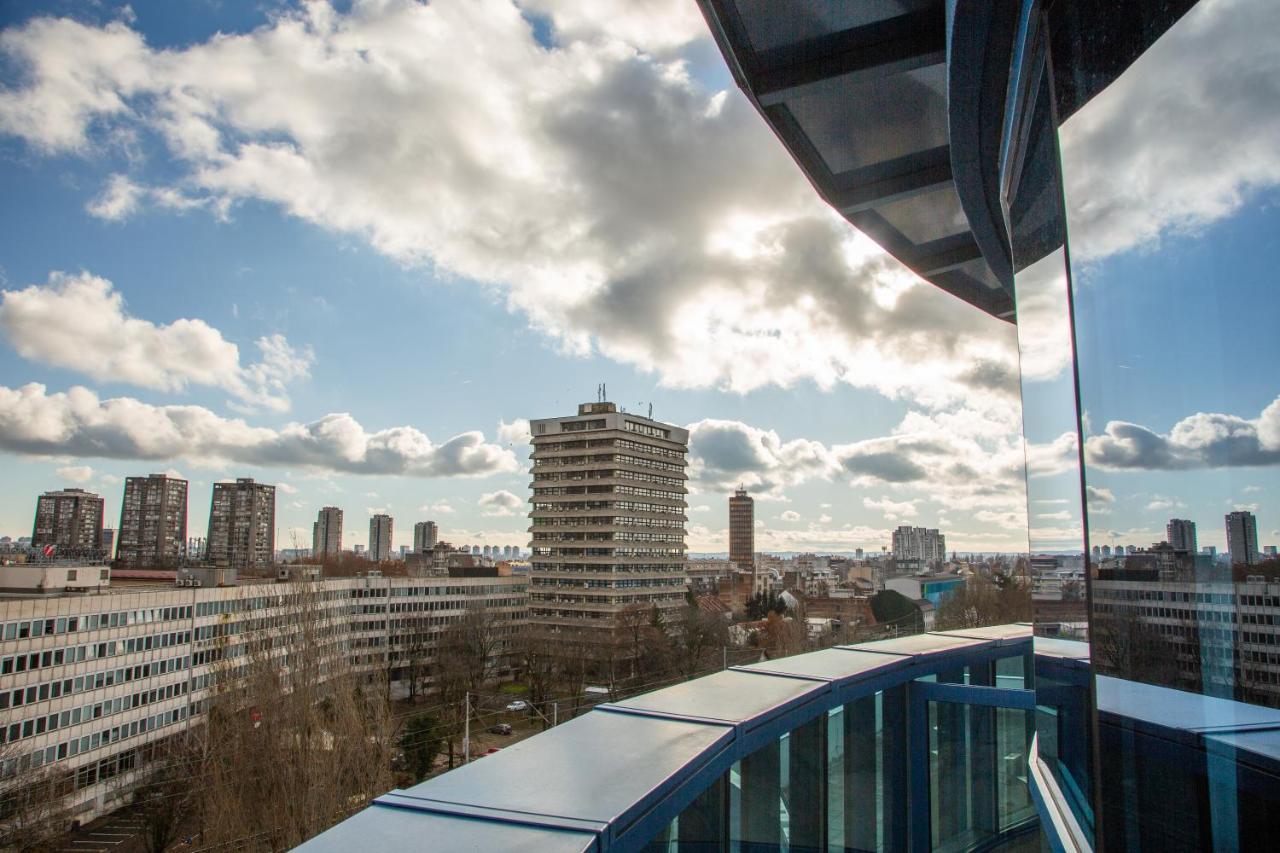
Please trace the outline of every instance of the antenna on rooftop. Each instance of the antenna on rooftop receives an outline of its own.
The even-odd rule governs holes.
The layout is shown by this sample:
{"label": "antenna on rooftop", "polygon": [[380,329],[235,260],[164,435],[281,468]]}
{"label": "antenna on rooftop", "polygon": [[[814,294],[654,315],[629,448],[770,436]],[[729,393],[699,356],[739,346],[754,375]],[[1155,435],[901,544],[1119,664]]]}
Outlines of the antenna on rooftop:
{"label": "antenna on rooftop", "polygon": [[653,417],[653,405],[651,401],[648,406],[648,417],[651,421]]}
{"label": "antenna on rooftop", "polygon": [[604,382],[601,385],[601,393],[602,395],[601,402],[607,402],[607,386]]}

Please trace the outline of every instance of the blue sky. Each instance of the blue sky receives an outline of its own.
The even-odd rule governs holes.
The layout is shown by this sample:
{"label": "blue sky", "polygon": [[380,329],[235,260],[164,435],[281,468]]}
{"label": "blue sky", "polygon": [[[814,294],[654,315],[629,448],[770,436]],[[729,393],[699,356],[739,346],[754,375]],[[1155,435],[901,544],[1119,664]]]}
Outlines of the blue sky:
{"label": "blue sky", "polygon": [[[344,506],[348,545],[366,540],[368,512],[386,509],[396,517],[396,543],[408,543],[413,521],[434,517],[453,541],[525,545],[527,477],[519,420],[568,413],[606,381],[612,400],[693,429],[690,547],[723,550],[727,491],[743,481],[759,496],[760,547],[781,550],[879,548],[897,523],[940,525],[958,549],[1021,551],[1027,539],[1017,384],[992,389],[969,380],[975,365],[996,365],[1010,377],[1017,361],[1014,330],[917,281],[824,207],[729,80],[692,2],[447,2],[368,1],[336,4],[134,3],[5,6],[0,19],[0,274],[0,461],[8,487],[0,495],[0,534],[27,535],[37,492],[75,482],[102,492],[114,517],[123,476],[173,469],[193,480],[189,530],[203,532],[212,480],[248,475],[279,484],[281,543],[307,536],[319,505]],[[1215,409],[1254,419],[1279,390],[1253,380]],[[1171,405],[1140,410],[1158,432],[1198,410]],[[1230,227],[1275,228],[1268,207]],[[143,344],[123,352],[123,329]],[[1132,251],[1139,280],[1151,265]],[[1148,518],[1116,519],[1138,529]]]}

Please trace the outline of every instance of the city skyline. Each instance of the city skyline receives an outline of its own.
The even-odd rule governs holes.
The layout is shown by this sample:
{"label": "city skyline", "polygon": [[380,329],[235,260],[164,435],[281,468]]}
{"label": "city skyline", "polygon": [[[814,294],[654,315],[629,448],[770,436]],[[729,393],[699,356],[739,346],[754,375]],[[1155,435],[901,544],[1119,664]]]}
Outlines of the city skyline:
{"label": "city skyline", "polygon": [[[628,20],[570,22],[494,1],[472,11],[445,4],[300,10],[207,9],[176,19],[157,2],[73,10],[63,19],[35,10],[9,10],[1,22],[9,64],[0,80],[0,173],[12,191],[1,215],[11,241],[0,261],[0,454],[11,488],[0,496],[0,535],[25,536],[34,493],[76,484],[103,494],[106,519],[119,518],[122,479],[168,468],[190,481],[188,530],[199,536],[213,481],[249,477],[278,485],[278,545],[309,541],[316,509],[335,503],[351,515],[347,545],[367,544],[364,518],[382,510],[405,521],[435,518],[451,540],[527,546],[525,418],[563,412],[605,378],[620,405],[691,429],[690,550],[719,553],[728,535],[722,500],[742,481],[757,499],[758,551],[880,549],[899,524],[941,528],[959,551],[1024,551],[1028,524],[1012,329],[921,283],[820,205],[727,76],[692,4],[672,4],[660,30]],[[1274,479],[1277,388],[1188,356],[1186,385],[1224,387],[1203,409],[1181,410],[1182,397],[1152,386],[1161,422],[1127,423],[1125,411],[1099,413],[1093,451],[1115,462],[1114,479],[1097,486],[1113,542],[1158,542],[1169,513],[1209,520],[1235,508],[1258,508],[1260,545],[1280,540]],[[624,143],[637,162],[671,162],[662,133],[647,131],[623,140],[526,132],[550,119],[528,103],[513,117],[531,168],[580,173],[585,196],[564,198],[505,170],[505,159],[457,133],[446,106],[476,95],[421,67],[405,79],[416,111],[400,130],[364,120],[361,108],[404,109],[390,80],[371,69],[337,94],[321,69],[296,74],[288,38],[342,55],[370,43],[396,63],[425,26],[449,34],[451,62],[494,91],[517,91],[531,77],[593,116],[616,112],[652,129],[653,99],[695,141],[688,170],[638,170],[622,188],[609,183],[607,165]],[[432,162],[419,140],[443,133],[447,144],[476,147],[477,170],[504,174],[503,182],[442,177],[439,192],[463,205],[462,231],[438,221],[430,197],[399,202],[404,181]],[[1251,435],[1257,451],[1234,458],[1228,479],[1203,471],[1195,494],[1168,495],[1160,466],[1207,467],[1214,454],[1179,440],[1215,423]],[[276,78],[295,80],[279,110],[217,75],[201,77],[201,52],[235,49]],[[1098,263],[1143,261],[1131,276],[1145,295],[1179,256],[1144,253],[1177,219],[1117,231]],[[1248,196],[1220,211],[1182,200],[1170,208],[1208,228],[1227,211],[1239,235],[1273,232],[1280,213]],[[364,150],[409,152],[390,186],[356,160],[324,160],[341,129],[365,125]],[[1034,470],[1071,488],[1070,448],[1055,430],[1031,449]],[[76,50],[78,81],[112,94],[102,103],[77,100],[51,60]],[[1078,506],[1032,505],[1031,527],[1069,536]],[[174,101],[173,124],[161,122],[139,102],[174,99],[166,79],[183,79],[200,110]],[[606,73],[588,80],[563,68],[570,48],[589,54]],[[1166,449],[1165,462],[1117,453],[1135,433]],[[475,233],[532,234],[523,255],[473,238]],[[1064,158],[1106,142],[1067,122]],[[500,114],[476,110],[478,137],[511,138]],[[1246,326],[1257,366],[1276,362],[1275,341]],[[559,231],[566,223],[601,235],[569,253]],[[1030,370],[1048,383],[1066,381],[1060,352]],[[377,335],[351,323],[372,300],[384,305]],[[500,44],[521,62],[498,66],[475,45]],[[619,246],[658,246],[623,269]],[[418,395],[420,362],[434,364],[432,394]],[[1201,542],[1226,548],[1220,525],[1203,523]],[[652,198],[653,209],[619,210],[614,198]],[[750,188],[722,178],[739,166],[759,178]],[[647,286],[655,296],[640,313],[626,307]],[[634,49],[615,56],[599,46],[604,35]],[[339,191],[356,200],[346,215],[329,201]],[[504,218],[525,206],[536,220]]]}

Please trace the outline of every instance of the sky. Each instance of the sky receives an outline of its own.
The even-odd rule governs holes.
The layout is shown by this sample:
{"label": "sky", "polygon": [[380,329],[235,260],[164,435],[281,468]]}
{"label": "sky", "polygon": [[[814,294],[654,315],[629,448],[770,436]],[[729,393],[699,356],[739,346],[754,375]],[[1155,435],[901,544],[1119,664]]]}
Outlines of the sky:
{"label": "sky", "polygon": [[[410,543],[414,521],[434,519],[450,542],[527,546],[527,419],[572,413],[604,381],[615,403],[691,429],[689,548],[710,553],[727,548],[727,494],[740,483],[756,494],[760,550],[879,550],[899,523],[941,527],[958,551],[1023,551],[1027,545],[1026,458],[1036,476],[1061,477],[1075,450],[1056,435],[1023,449],[1016,330],[921,282],[825,206],[730,79],[694,3],[683,0],[477,0],[174,4],[158,2],[9,4],[0,7],[0,429],[0,535],[29,535],[36,494],[70,484],[100,492],[117,519],[123,477],[172,470],[191,480],[189,534],[203,534],[212,482],[246,475],[278,485],[278,544],[307,546],[318,507],[343,507],[346,546],[365,543],[370,513],[393,514],[396,545]],[[1243,218],[1257,229],[1275,224],[1260,195],[1280,181],[1280,170],[1244,173],[1228,150],[1210,204],[1173,196],[1152,215],[1137,216],[1125,187],[1090,187],[1096,205],[1077,219],[1105,231],[1095,263],[1140,261],[1171,229]],[[1220,400],[1239,409],[1141,410],[1155,436],[1202,410],[1257,421],[1280,387]],[[1105,147],[1121,173],[1147,153],[1080,117],[1063,155]],[[1277,129],[1266,127],[1248,153],[1276,167]],[[1119,500],[1117,529],[1144,530],[1154,522]],[[1067,349],[1042,345],[1046,382],[1060,376]],[[1154,476],[1143,469],[1122,488],[1155,494]],[[1139,86],[1116,97],[1118,110],[1146,95]]]}

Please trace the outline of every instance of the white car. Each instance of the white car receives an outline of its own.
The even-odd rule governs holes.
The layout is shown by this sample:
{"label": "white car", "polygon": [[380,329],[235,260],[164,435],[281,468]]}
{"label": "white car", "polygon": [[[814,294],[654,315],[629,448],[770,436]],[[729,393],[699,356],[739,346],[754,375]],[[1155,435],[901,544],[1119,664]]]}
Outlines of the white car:
{"label": "white car", "polygon": [[517,700],[510,703],[506,706],[506,710],[510,712],[514,712],[527,711],[529,707],[528,703],[523,700]]}

